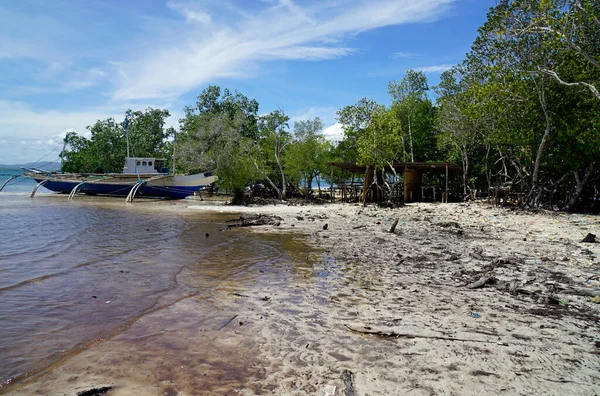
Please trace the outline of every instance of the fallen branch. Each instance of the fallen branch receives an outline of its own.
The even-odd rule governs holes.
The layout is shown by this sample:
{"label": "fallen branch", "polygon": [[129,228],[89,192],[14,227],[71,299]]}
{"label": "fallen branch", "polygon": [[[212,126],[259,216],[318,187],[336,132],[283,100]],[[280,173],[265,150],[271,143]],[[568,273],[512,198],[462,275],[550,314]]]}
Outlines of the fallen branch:
{"label": "fallen branch", "polygon": [[218,330],[220,330],[227,326],[229,324],[237,317],[239,316],[237,314],[234,316],[226,322],[219,327]]}
{"label": "fallen branch", "polygon": [[468,287],[466,288],[473,289],[481,288],[488,284],[492,284],[496,282],[497,280],[495,277],[491,276],[483,276],[478,280],[466,286]]}
{"label": "fallen branch", "polygon": [[235,293],[229,293],[229,294],[234,296],[241,297],[249,298],[251,296],[240,294],[241,293],[237,293],[233,292]]}
{"label": "fallen branch", "polygon": [[395,219],[389,231],[390,233],[394,233],[397,225],[399,221],[398,219]]}
{"label": "fallen branch", "polygon": [[345,387],[345,395],[348,396],[355,396],[356,392],[354,384],[354,374],[349,370],[344,370],[342,373],[341,377],[344,383]]}
{"label": "fallen branch", "polygon": [[345,325],[350,331],[358,333],[365,334],[380,336],[390,338],[428,339],[432,339],[448,341],[460,341],[464,342],[487,343],[498,343],[494,342],[480,340],[464,339],[451,337],[441,336],[431,336],[421,335],[409,333],[400,333],[392,331],[376,330],[369,327],[357,328],[349,325]]}

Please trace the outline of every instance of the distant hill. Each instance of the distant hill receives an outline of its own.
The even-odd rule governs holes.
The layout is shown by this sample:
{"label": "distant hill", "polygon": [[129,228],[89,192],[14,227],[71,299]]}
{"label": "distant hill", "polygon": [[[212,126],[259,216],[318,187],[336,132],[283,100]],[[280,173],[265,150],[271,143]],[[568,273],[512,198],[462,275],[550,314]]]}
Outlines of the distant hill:
{"label": "distant hill", "polygon": [[59,170],[62,164],[58,161],[54,161],[52,162],[33,162],[22,164],[0,164],[0,169],[9,169],[30,168],[37,168],[45,170]]}

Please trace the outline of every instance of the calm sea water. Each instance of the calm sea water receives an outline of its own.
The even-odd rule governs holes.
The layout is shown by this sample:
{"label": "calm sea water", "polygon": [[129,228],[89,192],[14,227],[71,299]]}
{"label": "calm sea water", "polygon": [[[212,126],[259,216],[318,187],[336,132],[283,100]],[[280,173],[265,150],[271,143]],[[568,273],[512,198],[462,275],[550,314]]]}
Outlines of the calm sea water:
{"label": "calm sea water", "polygon": [[[10,181],[4,188],[0,194],[4,193],[13,194],[23,194],[21,195],[31,194],[37,183],[33,179],[23,178],[19,177]],[[0,168],[0,186],[2,186],[11,176],[16,175],[20,175],[24,172],[20,169],[4,168]],[[35,194],[46,194],[51,193],[51,191],[41,186]]]}
{"label": "calm sea water", "polygon": [[243,279],[245,271],[254,265],[281,259],[283,249],[278,239],[264,240],[249,237],[246,231],[219,232],[225,218],[196,211],[183,213],[173,209],[173,202],[141,202],[125,204],[123,199],[80,197],[68,202],[65,195],[41,194],[32,199],[28,195],[32,186],[25,183],[0,193],[0,394],[26,378],[69,357],[69,355],[120,332],[138,318],[158,308],[167,306],[187,296],[209,293],[222,282]]}

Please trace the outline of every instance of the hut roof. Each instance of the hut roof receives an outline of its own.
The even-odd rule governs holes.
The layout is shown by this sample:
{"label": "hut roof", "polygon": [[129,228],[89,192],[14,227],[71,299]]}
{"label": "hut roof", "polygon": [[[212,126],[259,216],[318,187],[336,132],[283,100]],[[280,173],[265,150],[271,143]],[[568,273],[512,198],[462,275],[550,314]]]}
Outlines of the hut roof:
{"label": "hut roof", "polygon": [[[461,167],[455,163],[449,162],[394,162],[393,167],[396,172],[402,173],[406,168],[434,172],[445,172],[447,167],[449,172],[453,172],[456,173],[461,172]],[[336,162],[332,162],[328,164],[355,173],[364,173],[367,167],[363,165],[359,165],[352,163]],[[391,171],[389,166],[386,166],[386,171]]]}

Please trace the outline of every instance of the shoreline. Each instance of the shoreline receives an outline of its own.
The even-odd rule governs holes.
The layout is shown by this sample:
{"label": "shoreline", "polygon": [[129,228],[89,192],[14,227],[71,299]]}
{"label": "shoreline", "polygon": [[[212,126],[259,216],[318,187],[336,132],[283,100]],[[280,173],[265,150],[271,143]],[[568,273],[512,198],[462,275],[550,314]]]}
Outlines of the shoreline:
{"label": "shoreline", "polygon": [[[600,305],[589,301],[600,288],[600,245],[580,242],[588,233],[600,234],[600,217],[591,215],[533,214],[481,204],[412,204],[394,210],[348,204],[243,207],[208,204],[202,201],[152,206],[184,213],[199,211],[235,216],[259,213],[283,217],[280,226],[249,227],[248,234],[260,234],[261,239],[284,233],[288,239],[286,265],[271,263],[251,269],[257,277],[256,283],[231,282],[221,287],[212,300],[220,313],[213,318],[198,318],[203,302],[193,297],[142,318],[119,336],[90,348],[12,393],[33,394],[48,387],[61,394],[103,386],[114,386],[108,395],[145,394],[348,394],[351,390],[360,395],[401,394],[421,395],[438,394],[593,394],[598,392],[600,357]],[[152,349],[158,345],[175,345],[165,360],[173,367],[162,368]],[[162,332],[159,327],[169,322],[174,331]],[[388,232],[395,218],[399,220],[395,233]],[[121,368],[119,375],[107,369],[111,364]],[[141,336],[153,342],[138,343]],[[172,364],[179,357],[182,365]]]}

